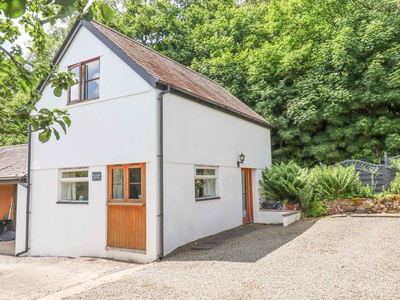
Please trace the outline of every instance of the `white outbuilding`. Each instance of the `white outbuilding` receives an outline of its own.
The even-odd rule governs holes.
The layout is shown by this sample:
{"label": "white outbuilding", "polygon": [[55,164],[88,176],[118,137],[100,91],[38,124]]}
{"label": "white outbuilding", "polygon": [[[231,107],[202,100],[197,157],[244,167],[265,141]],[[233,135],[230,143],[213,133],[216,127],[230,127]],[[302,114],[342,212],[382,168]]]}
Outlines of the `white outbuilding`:
{"label": "white outbuilding", "polygon": [[58,98],[53,95],[53,89],[44,83],[39,87],[43,95],[37,107],[68,109],[73,124],[59,141],[53,139],[43,144],[38,141],[37,134],[32,134],[30,146],[30,214],[28,232],[25,226],[17,227],[17,252],[26,251],[27,255],[76,256],[89,256],[111,258],[146,263],[160,258],[187,243],[246,223],[258,221],[259,199],[258,183],[263,169],[271,164],[270,124],[217,83],[98,22],[76,22],[54,60],[60,71],[72,71],[79,82]]}

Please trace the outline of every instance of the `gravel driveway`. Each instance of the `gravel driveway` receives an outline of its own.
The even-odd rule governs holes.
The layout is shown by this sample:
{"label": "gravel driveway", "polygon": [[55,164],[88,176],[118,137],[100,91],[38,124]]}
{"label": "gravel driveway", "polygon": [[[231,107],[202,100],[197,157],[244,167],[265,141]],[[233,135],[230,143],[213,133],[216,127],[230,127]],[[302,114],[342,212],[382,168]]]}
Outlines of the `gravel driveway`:
{"label": "gravel driveway", "polygon": [[88,291],[75,295],[68,299],[297,299],[400,299],[400,245],[399,241],[400,219],[391,218],[348,218],[325,218],[316,222],[312,220],[301,221],[287,227],[269,226],[241,237],[235,238],[211,250],[201,251],[182,249],[171,255],[162,262],[151,265],[126,277],[118,282],[102,285]]}
{"label": "gravel driveway", "polygon": [[[240,237],[234,238],[210,250],[191,250],[189,245],[166,257],[162,262],[141,266],[134,265],[114,264],[104,266],[95,274],[103,276],[89,284],[78,284],[55,294],[60,288],[38,291],[29,299],[35,299],[37,295],[48,295],[46,299],[287,299],[400,299],[400,245],[399,241],[400,219],[392,218],[348,218],[325,218],[318,221],[312,220],[300,221],[287,227],[277,226],[265,226],[261,229]],[[0,296],[7,300],[7,289],[3,285],[7,280],[6,273],[16,273],[11,263],[4,271],[4,261],[18,259],[0,256]],[[8,281],[15,288],[19,285],[26,290],[30,285],[25,273],[25,285],[15,277],[15,283]],[[83,272],[87,272],[87,267],[83,266],[73,268],[78,276]],[[52,260],[57,258],[25,258],[29,260]],[[93,261],[92,268],[96,268],[97,261]],[[69,264],[73,262],[63,258]],[[77,263],[83,263],[79,258]]]}

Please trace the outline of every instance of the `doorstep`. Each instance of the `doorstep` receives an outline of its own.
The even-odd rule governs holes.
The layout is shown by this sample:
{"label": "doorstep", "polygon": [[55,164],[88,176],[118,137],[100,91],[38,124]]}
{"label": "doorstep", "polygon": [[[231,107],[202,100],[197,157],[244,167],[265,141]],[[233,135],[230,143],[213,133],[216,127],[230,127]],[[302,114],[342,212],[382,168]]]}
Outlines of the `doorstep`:
{"label": "doorstep", "polygon": [[259,212],[259,221],[260,223],[269,224],[281,224],[286,227],[287,226],[293,223],[301,218],[301,212],[297,210],[293,211],[294,210],[284,210],[264,209],[260,209]]}

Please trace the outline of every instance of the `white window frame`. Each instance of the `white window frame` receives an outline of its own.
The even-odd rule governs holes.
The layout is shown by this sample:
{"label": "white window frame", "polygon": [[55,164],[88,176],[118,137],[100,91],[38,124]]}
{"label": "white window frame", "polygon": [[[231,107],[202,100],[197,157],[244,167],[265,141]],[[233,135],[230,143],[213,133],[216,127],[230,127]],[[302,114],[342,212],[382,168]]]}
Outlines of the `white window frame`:
{"label": "white window frame", "polygon": [[[195,200],[198,201],[220,199],[219,192],[219,179],[218,181],[219,173],[219,168],[215,166],[195,166],[194,171],[194,188]],[[215,179],[215,195],[203,197],[196,197],[196,180],[206,180],[209,179]],[[203,169],[210,170],[215,170],[215,175],[197,175],[197,170],[205,170]]]}
{"label": "white window frame", "polygon": [[[88,190],[89,188],[89,168],[87,167],[83,167],[81,168],[61,169],[59,171],[59,188],[58,199],[58,203],[80,203],[87,204],[89,201],[89,189],[88,192],[88,199],[86,200],[82,200],[76,199],[78,200],[72,200],[62,199],[62,183],[75,182],[87,182],[88,184]],[[63,173],[72,172],[86,172],[84,171],[88,172],[88,177],[76,177],[64,178],[62,177]]]}

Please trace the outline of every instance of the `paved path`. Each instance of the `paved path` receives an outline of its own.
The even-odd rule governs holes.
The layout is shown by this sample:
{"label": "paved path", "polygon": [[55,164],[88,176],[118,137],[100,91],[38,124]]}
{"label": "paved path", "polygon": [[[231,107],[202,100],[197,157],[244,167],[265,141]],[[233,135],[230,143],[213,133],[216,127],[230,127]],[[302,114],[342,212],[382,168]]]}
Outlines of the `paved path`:
{"label": "paved path", "polygon": [[105,283],[113,282],[120,279],[125,276],[142,269],[145,266],[92,258],[79,258],[75,259],[59,257],[16,257],[0,255],[0,299],[61,299]]}
{"label": "paved path", "polygon": [[[85,261],[78,265],[83,258],[75,260],[64,259],[61,264],[75,261],[79,263],[70,270],[64,266],[61,270],[54,264],[56,275],[54,279],[43,277],[40,266],[40,259],[48,260],[53,258],[30,258],[37,269],[27,273],[18,275],[18,262],[9,264],[8,270],[3,271],[3,257],[0,256],[0,295],[7,298],[9,291],[3,287],[5,278],[8,287],[15,291],[25,289],[24,295],[33,299],[47,295],[47,299],[218,299],[399,299],[400,291],[400,243],[398,237],[400,230],[400,220],[385,218],[348,218],[324,218],[317,222],[310,220],[297,222],[287,227],[277,226],[265,226],[261,229],[232,239],[209,250],[191,250],[192,244],[177,251],[161,262],[142,266],[106,261]],[[42,282],[53,283],[48,291],[39,288],[39,283],[30,295],[26,290],[31,280],[39,281],[40,277]],[[65,272],[75,279],[69,283],[69,287],[57,286],[61,281],[56,277]],[[14,274],[12,279],[7,280],[7,274]],[[10,297],[7,299],[23,299],[20,297]],[[99,272],[90,272],[99,268]]]}

